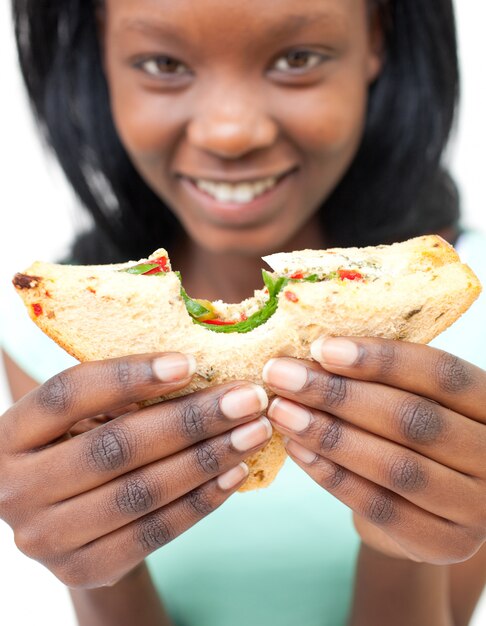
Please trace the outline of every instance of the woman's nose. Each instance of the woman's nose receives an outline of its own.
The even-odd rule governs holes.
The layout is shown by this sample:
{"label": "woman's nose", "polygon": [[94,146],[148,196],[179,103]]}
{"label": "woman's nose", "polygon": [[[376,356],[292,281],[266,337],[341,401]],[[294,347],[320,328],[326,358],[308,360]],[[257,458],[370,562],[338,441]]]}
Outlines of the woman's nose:
{"label": "woman's nose", "polygon": [[237,159],[253,151],[269,147],[275,142],[278,134],[278,128],[276,123],[270,116],[254,106],[251,106],[242,99],[236,99],[234,94],[229,96],[214,99],[210,102],[201,102],[195,115],[188,125],[187,134],[188,139],[193,146],[222,158],[229,159]]}

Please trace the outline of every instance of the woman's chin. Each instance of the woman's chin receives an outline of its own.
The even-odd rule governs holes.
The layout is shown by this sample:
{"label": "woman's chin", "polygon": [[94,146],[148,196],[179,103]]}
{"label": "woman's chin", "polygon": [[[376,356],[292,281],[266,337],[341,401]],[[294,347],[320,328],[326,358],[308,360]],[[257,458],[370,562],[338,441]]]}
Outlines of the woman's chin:
{"label": "woman's chin", "polygon": [[[226,254],[253,257],[260,257],[275,252],[304,247],[308,247],[309,238],[306,238],[307,245],[302,238],[302,224],[295,217],[292,221],[287,215],[252,228],[223,228],[210,224],[198,222],[189,223],[185,221],[184,226],[189,236],[189,239],[199,247],[213,254]],[[322,247],[321,236],[318,241],[317,237],[315,247]]]}

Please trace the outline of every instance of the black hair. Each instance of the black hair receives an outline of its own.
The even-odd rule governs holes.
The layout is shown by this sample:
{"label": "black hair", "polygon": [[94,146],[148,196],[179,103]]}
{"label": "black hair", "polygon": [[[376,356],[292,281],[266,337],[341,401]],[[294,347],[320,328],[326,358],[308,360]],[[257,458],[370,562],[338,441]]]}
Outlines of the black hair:
{"label": "black hair", "polygon": [[[455,185],[440,163],[453,124],[458,95],[459,78],[454,15],[452,0],[370,0],[377,8],[383,25],[386,51],[383,70],[371,88],[368,114],[362,143],[353,164],[320,211],[326,239],[333,245],[373,245],[457,226],[459,219],[459,199]],[[35,114],[45,138],[55,152],[68,179],[94,221],[94,229],[79,236],[73,245],[71,261],[87,263],[117,262],[129,258],[141,258],[160,246],[171,250],[182,230],[176,218],[137,173],[122,145],[115,129],[110,109],[108,89],[102,68],[94,3],[86,0],[12,0],[15,28],[21,68]]]}

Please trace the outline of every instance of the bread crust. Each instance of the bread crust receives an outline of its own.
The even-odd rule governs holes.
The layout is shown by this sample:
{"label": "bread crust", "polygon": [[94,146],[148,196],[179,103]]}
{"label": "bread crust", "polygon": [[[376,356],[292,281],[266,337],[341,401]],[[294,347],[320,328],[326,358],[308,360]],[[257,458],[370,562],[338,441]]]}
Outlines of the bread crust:
{"label": "bread crust", "polygon": [[[181,391],[158,399],[167,399],[233,380],[248,380],[264,386],[261,375],[264,364],[271,358],[281,356],[310,359],[310,344],[320,336],[368,336],[427,343],[448,327],[466,311],[480,293],[481,285],[472,270],[461,262],[455,250],[439,236],[425,236],[389,246],[339,249],[317,252],[328,262],[342,263],[342,256],[350,267],[368,268],[371,273],[368,281],[336,280],[291,283],[280,292],[278,309],[267,322],[248,333],[217,333],[195,324],[188,313],[180,293],[180,281],[173,271],[163,276],[137,276],[118,271],[139,262],[100,266],[67,266],[36,262],[13,281],[34,322],[59,345],[81,362],[124,356],[129,354],[174,351],[192,353],[199,366],[191,384]],[[269,486],[284,463],[286,455],[280,435],[276,431],[264,449],[247,458],[250,474],[241,491]],[[285,265],[315,263],[316,251],[299,251],[279,258]],[[262,299],[260,291],[255,293],[256,300]]]}

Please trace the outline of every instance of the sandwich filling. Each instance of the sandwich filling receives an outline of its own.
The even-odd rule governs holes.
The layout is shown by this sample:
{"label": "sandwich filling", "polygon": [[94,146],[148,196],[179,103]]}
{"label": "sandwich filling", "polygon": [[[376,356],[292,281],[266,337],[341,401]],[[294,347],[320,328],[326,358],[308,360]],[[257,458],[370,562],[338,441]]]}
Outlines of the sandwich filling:
{"label": "sandwich filling", "polygon": [[[241,312],[241,306],[236,319],[234,313],[228,315],[221,310],[225,307],[235,307],[239,305],[224,305],[224,303],[191,298],[186,292],[182,284],[182,279],[179,272],[174,272],[181,282],[180,293],[188,312],[194,323],[202,326],[214,332],[227,333],[231,332],[246,333],[251,331],[265,323],[275,312],[278,306],[278,298],[280,293],[291,284],[301,282],[309,282],[313,283],[332,280],[365,282],[366,278],[361,269],[349,268],[341,268],[332,271],[320,272],[316,270],[312,273],[298,270],[289,275],[283,275],[273,274],[263,269],[262,273],[264,288],[260,293],[259,308],[249,315],[245,312]],[[150,275],[163,276],[167,273],[172,271],[166,251],[162,249],[157,251],[145,262],[120,270],[127,273],[146,276]],[[290,302],[298,302],[298,296],[290,289],[286,289],[285,296]]]}

